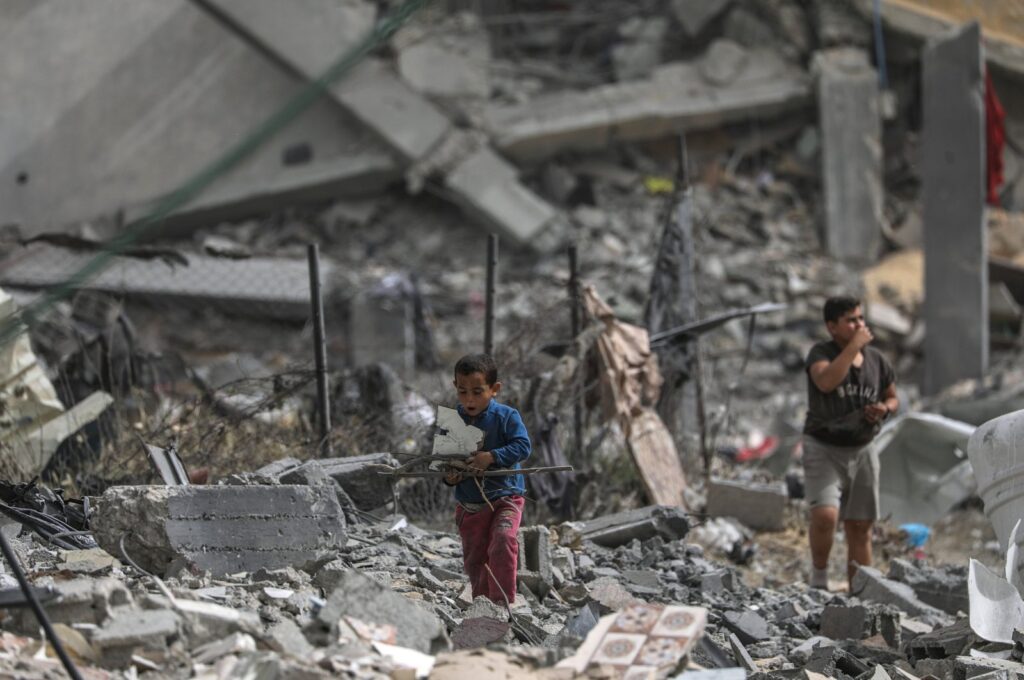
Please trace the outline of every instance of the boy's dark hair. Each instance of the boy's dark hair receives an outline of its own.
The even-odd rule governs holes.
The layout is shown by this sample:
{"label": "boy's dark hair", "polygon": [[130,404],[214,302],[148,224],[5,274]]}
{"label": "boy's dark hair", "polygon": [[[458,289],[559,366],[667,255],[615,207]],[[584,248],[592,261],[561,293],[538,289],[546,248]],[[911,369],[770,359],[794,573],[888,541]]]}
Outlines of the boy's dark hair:
{"label": "boy's dark hair", "polygon": [[823,308],[823,315],[825,323],[838,321],[845,313],[862,305],[859,299],[849,296],[828,297]]}
{"label": "boy's dark hair", "polygon": [[459,359],[455,365],[454,370],[454,375],[467,375],[478,372],[483,373],[486,381],[488,385],[494,385],[498,380],[498,371],[496,363],[492,357],[488,354],[482,353],[476,354],[468,354]]}

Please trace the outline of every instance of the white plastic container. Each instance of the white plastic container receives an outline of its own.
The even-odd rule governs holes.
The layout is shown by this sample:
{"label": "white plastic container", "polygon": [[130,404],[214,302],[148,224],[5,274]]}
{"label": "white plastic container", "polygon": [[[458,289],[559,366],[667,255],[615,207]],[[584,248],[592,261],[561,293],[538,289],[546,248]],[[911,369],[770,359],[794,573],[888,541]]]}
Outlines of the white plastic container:
{"label": "white plastic container", "polygon": [[[998,417],[979,426],[968,441],[968,456],[973,468],[978,487],[978,494],[984,502],[984,510],[992,524],[1004,552],[1007,548],[1007,543],[1012,530],[1018,519],[1024,518],[1024,409]],[[1019,532],[1017,539],[1018,546],[1024,543],[1024,532]]]}

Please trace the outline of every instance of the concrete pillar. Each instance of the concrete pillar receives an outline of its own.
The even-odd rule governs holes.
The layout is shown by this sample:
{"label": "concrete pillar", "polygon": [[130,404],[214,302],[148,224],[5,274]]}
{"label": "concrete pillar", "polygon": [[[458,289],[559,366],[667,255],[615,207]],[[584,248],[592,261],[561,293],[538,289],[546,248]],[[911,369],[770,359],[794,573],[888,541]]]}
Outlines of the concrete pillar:
{"label": "concrete pillar", "polygon": [[817,53],[814,64],[817,77],[819,118],[823,142],[822,155],[822,171],[825,198],[824,243],[827,252],[835,258],[854,263],[872,263],[877,257],[881,241],[881,228],[883,212],[881,127],[877,78],[865,51],[854,48],[838,48]]}
{"label": "concrete pillar", "polygon": [[925,275],[924,317],[926,322],[924,392],[931,395],[960,380],[983,377],[987,369],[989,356],[987,261],[987,240],[985,224],[985,126],[980,29],[975,22],[927,44],[923,57],[923,121],[922,154]]}

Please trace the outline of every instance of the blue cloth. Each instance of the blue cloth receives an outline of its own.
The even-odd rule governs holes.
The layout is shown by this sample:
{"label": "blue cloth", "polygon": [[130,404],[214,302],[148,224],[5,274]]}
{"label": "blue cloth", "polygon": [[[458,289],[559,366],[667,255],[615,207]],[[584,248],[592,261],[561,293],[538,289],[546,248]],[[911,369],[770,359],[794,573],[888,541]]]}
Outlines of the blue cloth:
{"label": "blue cloth", "polygon": [[[485,434],[481,450],[490,451],[496,459],[490,469],[504,468],[521,469],[520,463],[528,458],[532,449],[527,430],[519,413],[516,409],[491,399],[486,409],[475,417],[468,416],[459,405],[457,410],[465,423],[481,429]],[[525,491],[525,480],[522,474],[480,478],[488,500],[513,495],[523,495]],[[477,503],[485,502],[474,478],[467,478],[455,486],[455,497],[458,502]]]}
{"label": "blue cloth", "polygon": [[922,548],[931,536],[931,528],[925,525],[916,523],[901,524],[899,528],[907,534],[907,542],[910,547],[915,548]]}

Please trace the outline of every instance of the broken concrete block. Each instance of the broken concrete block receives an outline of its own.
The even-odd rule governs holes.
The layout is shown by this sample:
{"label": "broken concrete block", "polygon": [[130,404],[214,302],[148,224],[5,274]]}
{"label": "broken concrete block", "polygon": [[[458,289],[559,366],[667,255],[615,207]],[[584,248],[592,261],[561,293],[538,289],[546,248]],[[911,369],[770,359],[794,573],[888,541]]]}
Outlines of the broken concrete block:
{"label": "broken concrete block", "polygon": [[733,631],[744,645],[749,645],[764,641],[771,637],[771,631],[768,622],[756,612],[745,609],[741,611],[724,611],[723,616],[723,621],[726,627]]}
{"label": "broken concrete block", "polygon": [[600,604],[604,613],[617,611],[639,601],[616,580],[611,577],[600,577],[589,584],[589,593],[592,600]]}
{"label": "broken concrete block", "polygon": [[192,662],[199,664],[210,664],[230,654],[252,652],[256,651],[256,641],[252,636],[242,633],[236,633],[230,636],[201,645],[192,650]]}
{"label": "broken concrete block", "polygon": [[822,674],[827,677],[839,677],[840,673],[856,677],[870,670],[869,665],[838,647],[819,647],[813,651],[809,660],[804,666],[804,670]]}
{"label": "broken concrete block", "polygon": [[98,499],[92,527],[98,542],[109,551],[118,551],[123,538],[129,556],[146,570],[160,574],[186,567],[221,575],[234,572],[316,564],[327,560],[333,551],[345,544],[345,521],[335,493],[328,487],[288,486],[159,486],[111,487]]}
{"label": "broken concrete block", "polygon": [[139,648],[159,652],[166,651],[169,644],[180,635],[181,620],[173,610],[149,610],[121,609],[93,633],[91,643],[101,655],[101,665],[108,667],[125,667],[131,663],[131,657]]}
{"label": "broken concrete block", "polygon": [[909,586],[886,578],[877,570],[870,567],[860,567],[854,576],[851,586],[851,594],[864,600],[893,605],[910,615],[931,623],[947,623],[951,620],[947,614],[921,601]]}
{"label": "broken concrete block", "polygon": [[[60,594],[57,598],[46,603],[45,608],[52,623],[82,623],[101,624],[110,616],[114,608],[131,605],[133,601],[131,593],[123,583],[113,578],[79,578],[68,581],[58,582],[53,585]],[[19,609],[19,614],[16,618],[18,630],[27,633],[37,633],[39,624],[30,608]]]}
{"label": "broken concrete block", "polygon": [[666,506],[648,506],[646,507],[622,512],[597,518],[584,523],[582,531],[584,539],[606,547],[615,547],[626,544],[635,539],[644,540],[658,536],[670,541],[684,538],[691,527],[686,513],[681,508]]}
{"label": "broken concrete block", "polygon": [[661,52],[668,26],[668,20],[662,17],[642,18],[634,15],[619,27],[619,34],[624,38],[623,42],[614,45],[611,50],[612,63],[618,82],[648,76],[661,61]]}
{"label": "broken concrete block", "polygon": [[315,649],[295,622],[288,619],[284,619],[269,627],[262,639],[269,648],[297,659],[306,659],[310,658]]}
{"label": "broken concrete block", "polygon": [[388,453],[374,453],[364,455],[347,457],[318,459],[318,463],[328,475],[343,488],[358,508],[371,510],[379,507],[392,499],[391,478],[379,474],[376,465],[398,466],[398,461]]}
{"label": "broken concrete block", "polygon": [[844,639],[861,640],[880,634],[891,647],[899,648],[901,633],[899,624],[900,616],[898,610],[859,605],[849,606],[829,604],[825,607],[820,616],[820,634],[838,640]]}
{"label": "broken concrete block", "polygon": [[519,554],[519,560],[518,581],[523,584],[532,592],[542,599],[546,596],[553,586],[553,576],[551,552],[550,533],[547,527],[541,526],[521,527],[518,534]]}
{"label": "broken concrete block", "polygon": [[342,575],[326,603],[316,617],[323,627],[335,631],[342,616],[352,617],[368,623],[394,626],[397,630],[397,644],[429,654],[444,650],[449,646],[444,624],[438,618],[415,603],[354,570]]}
{"label": "broken concrete block", "polygon": [[726,86],[735,80],[746,66],[749,56],[747,51],[743,47],[732,41],[724,39],[718,39],[711,44],[699,62],[699,69],[702,76],[708,83],[718,86]]}
{"label": "broken concrete block", "polygon": [[67,550],[62,553],[63,568],[75,573],[88,574],[93,574],[103,571],[109,571],[112,567],[121,565],[119,561],[109,553],[99,548],[84,550]]}
{"label": "broken concrete block", "polygon": [[445,97],[488,97],[491,89],[488,70],[491,53],[487,31],[481,24],[477,15],[467,12],[463,12],[449,18],[443,25],[434,27],[426,35],[410,37],[415,29],[397,34],[394,42],[401,45],[397,51],[396,67],[403,80],[423,94]]}
{"label": "broken concrete block", "polygon": [[511,642],[513,638],[511,631],[511,624],[506,621],[501,621],[485,617],[465,618],[452,633],[452,644],[455,649],[472,649],[486,646],[493,643],[506,642]]}
{"label": "broken concrete block", "polygon": [[487,618],[505,622],[509,620],[508,610],[504,606],[494,602],[485,596],[480,596],[475,598],[471,604],[464,613],[467,619],[474,619]]}
{"label": "broken concrete block", "polygon": [[953,624],[918,635],[909,642],[908,649],[908,657],[915,661],[928,658],[945,658],[965,654],[976,637],[970,627],[968,619],[964,619]]}
{"label": "broken concrete block", "polygon": [[719,479],[710,481],[707,487],[707,514],[712,517],[733,517],[744,525],[756,530],[776,531],[784,528],[785,510],[788,503],[788,494],[783,483],[769,485],[739,482]]}
{"label": "broken concrete block", "polygon": [[967,566],[948,565],[938,568],[925,565],[916,565],[904,559],[896,558],[890,562],[889,578],[908,584],[920,600],[947,613],[955,616],[959,612],[969,612],[969,603],[967,585]]}

